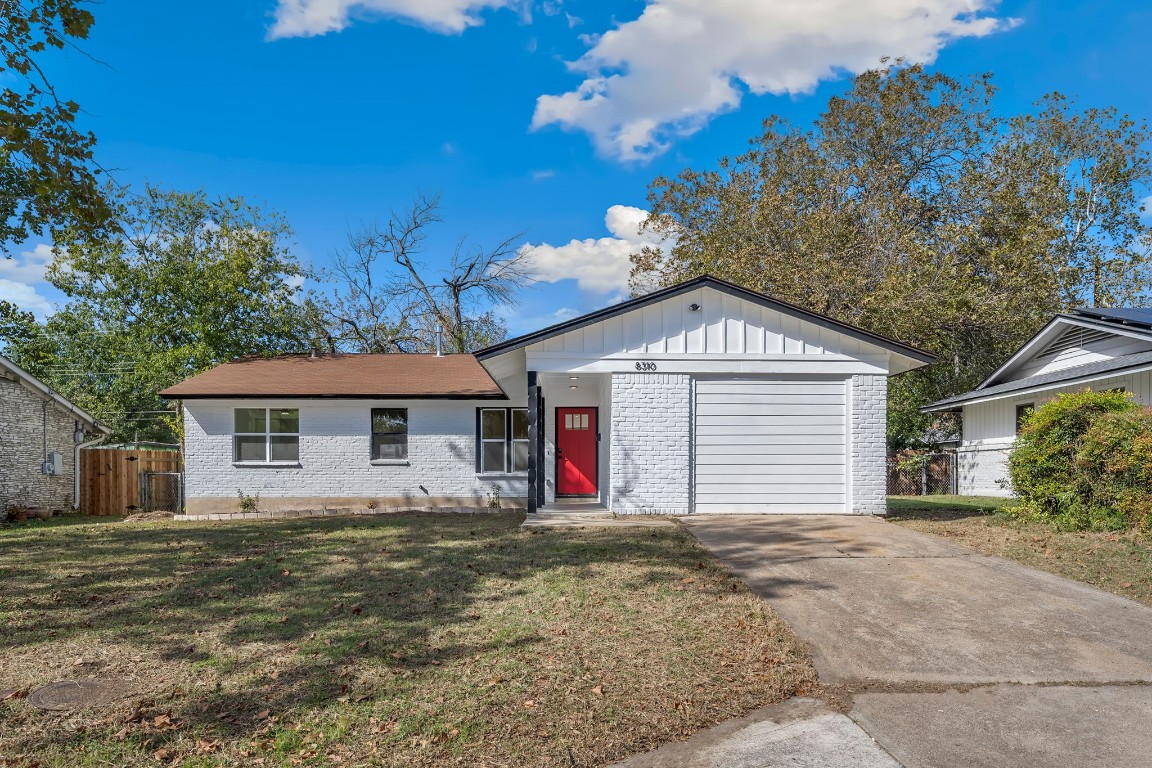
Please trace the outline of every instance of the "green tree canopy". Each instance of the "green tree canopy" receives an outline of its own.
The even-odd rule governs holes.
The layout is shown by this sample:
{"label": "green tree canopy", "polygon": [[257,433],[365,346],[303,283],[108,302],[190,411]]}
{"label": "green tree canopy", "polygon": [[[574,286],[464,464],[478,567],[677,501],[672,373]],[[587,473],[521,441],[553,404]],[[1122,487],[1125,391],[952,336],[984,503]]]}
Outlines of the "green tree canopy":
{"label": "green tree canopy", "polygon": [[1152,184],[1147,128],[1113,109],[1078,109],[1066,97],[1051,93],[1028,114],[1001,118],[992,112],[995,90],[990,74],[960,79],[897,63],[859,75],[845,95],[834,98],[807,132],[772,116],[744,154],[722,158],[712,170],[685,170],[675,178],[657,178],[650,187],[651,213],[645,226],[673,242],[663,250],[648,249],[633,256],[632,291],[642,292],[708,272],[802,306],[932,350],[941,357],[938,365],[893,380],[889,433],[898,448],[922,435],[931,420],[915,411],[924,402],[974,387],[1054,313],[1079,305],[1119,305],[1145,297],[1152,281],[1149,257],[1150,229],[1140,221],[1140,193]]}
{"label": "green tree canopy", "polygon": [[94,238],[116,227],[110,203],[99,181],[100,172],[93,159],[94,136],[75,127],[80,105],[59,95],[36,60],[51,49],[60,49],[86,38],[95,20],[83,0],[0,0],[0,138],[0,250],[10,257],[9,247],[47,231],[56,243],[66,227]]}
{"label": "green tree canopy", "polygon": [[12,308],[0,307],[0,328],[9,356],[117,430],[114,439],[174,439],[178,427],[156,392],[222,362],[244,356],[308,350],[307,323],[296,297],[305,275],[284,244],[290,230],[278,215],[268,214],[238,198],[210,199],[202,193],[181,193],[149,188],[142,195],[118,197],[117,213],[124,226],[119,236],[95,241],[71,240],[49,268],[48,280],[70,298],[67,304],[40,325]]}

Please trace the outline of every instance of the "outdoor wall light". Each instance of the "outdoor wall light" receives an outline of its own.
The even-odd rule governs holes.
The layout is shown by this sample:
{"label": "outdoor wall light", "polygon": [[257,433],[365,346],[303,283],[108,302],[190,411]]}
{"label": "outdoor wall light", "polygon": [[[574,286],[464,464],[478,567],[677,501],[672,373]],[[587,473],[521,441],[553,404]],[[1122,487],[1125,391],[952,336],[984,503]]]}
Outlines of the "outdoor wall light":
{"label": "outdoor wall light", "polygon": [[694,312],[700,310],[700,305],[695,303],[689,305],[689,310]]}
{"label": "outdoor wall light", "polygon": [[575,390],[578,389],[578,386],[574,384],[569,387],[571,390]]}
{"label": "outdoor wall light", "polygon": [[574,381],[578,380],[578,376],[570,376],[570,380]]}

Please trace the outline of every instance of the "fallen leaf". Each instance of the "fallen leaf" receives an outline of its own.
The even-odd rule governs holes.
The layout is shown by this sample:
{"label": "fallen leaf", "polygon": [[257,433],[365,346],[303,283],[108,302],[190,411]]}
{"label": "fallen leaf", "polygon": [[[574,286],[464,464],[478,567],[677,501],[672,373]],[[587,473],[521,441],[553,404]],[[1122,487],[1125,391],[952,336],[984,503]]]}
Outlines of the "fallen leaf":
{"label": "fallen leaf", "polygon": [[1127,589],[1132,587],[1133,586],[1131,582],[1125,582],[1118,585],[1123,589]]}
{"label": "fallen leaf", "polygon": [[157,750],[153,753],[153,757],[157,760],[167,760],[171,756],[171,752],[168,749],[162,748]]}
{"label": "fallen leaf", "polygon": [[598,685],[592,689],[592,693],[598,696],[603,696],[603,687]]}
{"label": "fallen leaf", "polygon": [[256,714],[256,719],[267,719],[270,715],[270,710],[266,709],[261,711]]}

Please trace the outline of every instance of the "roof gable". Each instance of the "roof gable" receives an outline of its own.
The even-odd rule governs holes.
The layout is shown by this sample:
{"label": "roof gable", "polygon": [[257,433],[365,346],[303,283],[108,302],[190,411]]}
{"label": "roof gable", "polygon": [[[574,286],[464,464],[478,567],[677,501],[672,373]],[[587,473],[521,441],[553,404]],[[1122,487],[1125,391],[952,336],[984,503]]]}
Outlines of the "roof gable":
{"label": "roof gable", "polygon": [[1015,380],[1053,373],[1064,369],[1152,350],[1152,329],[1126,321],[1103,319],[1095,314],[1098,310],[1079,310],[1074,314],[1062,314],[1055,317],[976,388],[980,390]]}
{"label": "roof gable", "polygon": [[[594,351],[599,343],[606,351],[664,353],[688,352],[692,333],[703,334],[696,346],[703,350],[769,354],[774,351],[798,353],[823,352],[834,337],[842,337],[906,359],[904,370],[935,361],[931,354],[902,343],[771,298],[710,276],[704,276],[494,345],[477,353],[479,359],[484,360],[513,350],[536,345],[563,350],[580,346],[579,351]],[[686,303],[689,294],[706,295],[709,291],[735,303],[746,303],[757,311],[753,313],[737,310],[733,312],[733,322],[717,327],[708,316],[714,302],[701,302],[687,305],[694,318],[686,322],[684,312],[674,305],[677,298]],[[753,314],[756,322],[770,326],[774,319],[784,317],[796,329],[791,337],[803,345],[799,350],[782,346],[777,350],[770,349],[771,335],[762,334],[760,343],[746,333],[748,321]],[[602,325],[602,342],[573,341],[581,338],[580,331]],[[626,316],[632,320],[615,331],[610,321]],[[670,328],[672,337],[678,332],[684,340],[680,345],[667,341]],[[639,329],[639,336],[629,336],[629,329]]]}

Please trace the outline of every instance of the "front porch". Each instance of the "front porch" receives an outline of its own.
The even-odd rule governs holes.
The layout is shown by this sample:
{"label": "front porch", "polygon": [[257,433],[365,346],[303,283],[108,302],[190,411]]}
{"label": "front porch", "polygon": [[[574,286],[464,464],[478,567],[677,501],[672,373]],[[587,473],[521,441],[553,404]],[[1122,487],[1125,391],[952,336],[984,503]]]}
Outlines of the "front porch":
{"label": "front porch", "polygon": [[670,527],[676,525],[674,519],[631,515],[618,518],[596,499],[588,498],[562,498],[541,508],[537,513],[528,515],[521,525],[522,530],[558,528],[611,527]]}

